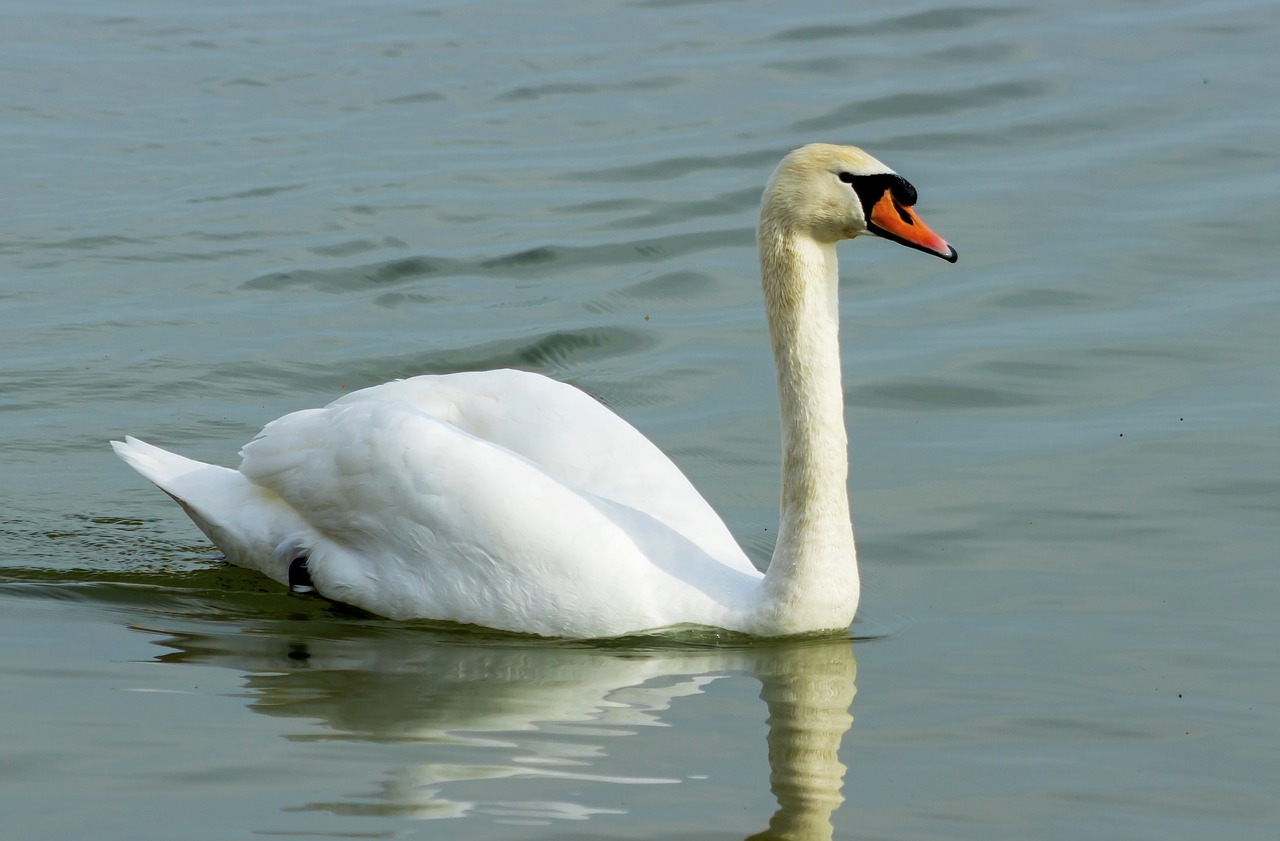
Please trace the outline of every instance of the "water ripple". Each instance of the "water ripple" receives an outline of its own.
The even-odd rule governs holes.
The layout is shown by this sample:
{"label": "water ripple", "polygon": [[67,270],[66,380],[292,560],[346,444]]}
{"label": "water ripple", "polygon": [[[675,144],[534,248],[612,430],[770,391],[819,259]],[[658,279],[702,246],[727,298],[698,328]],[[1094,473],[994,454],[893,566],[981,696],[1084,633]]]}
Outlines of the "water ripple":
{"label": "water ripple", "polygon": [[804,26],[784,30],[772,36],[772,40],[791,42],[810,42],[828,40],[873,37],[902,34],[918,34],[923,32],[957,30],[970,28],[990,20],[1005,18],[1021,14],[1018,10],[999,7],[975,7],[971,8],[940,8],[908,13],[874,22],[861,22],[852,24]]}
{"label": "water ripple", "polygon": [[946,407],[953,409],[988,409],[1020,407],[1034,404],[1039,401],[1024,393],[984,386],[966,385],[923,378],[865,385],[848,390],[846,399],[850,406],[915,410]]}
{"label": "water ripple", "polygon": [[926,115],[934,118],[966,112],[994,105],[1040,97],[1051,91],[1053,86],[1033,79],[975,85],[963,90],[938,93],[897,93],[858,102],[843,104],[821,115],[793,122],[791,129],[802,132],[829,131],[867,123],[874,120]]}
{"label": "water ripple", "polygon": [[372,286],[394,286],[432,276],[466,277],[471,276],[510,279],[543,275],[552,271],[561,272],[578,268],[655,262],[721,248],[749,246],[754,241],[751,230],[721,230],[589,246],[543,245],[511,252],[495,257],[469,261],[437,257],[420,256],[328,269],[306,269],[276,272],[241,283],[241,289],[268,291],[300,286],[328,293],[362,292]]}

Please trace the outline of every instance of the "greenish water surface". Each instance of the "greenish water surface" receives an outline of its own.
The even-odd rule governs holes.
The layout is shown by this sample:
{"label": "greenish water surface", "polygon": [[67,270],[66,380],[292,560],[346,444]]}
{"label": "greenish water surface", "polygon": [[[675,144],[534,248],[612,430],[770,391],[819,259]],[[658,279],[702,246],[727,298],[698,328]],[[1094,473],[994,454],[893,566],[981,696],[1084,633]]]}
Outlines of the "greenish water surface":
{"label": "greenish water surface", "polygon": [[[1280,179],[1280,18],[1267,2],[893,4],[723,2],[170,4],[12,3],[0,8],[0,147],[5,151],[0,252],[0,800],[5,838],[690,838],[893,839],[1274,838],[1280,819],[1280,571],[1280,288],[1273,253]],[[560,644],[365,617],[225,567],[177,508],[113,457],[106,440],[128,433],[224,465],[267,420],[397,376],[500,366],[528,368],[578,384],[624,415],[677,459],[759,564],[767,563],[777,519],[778,421],[752,236],[760,188],[782,153],[810,140],[857,143],[916,184],[921,215],[960,251],[955,267],[873,240],[842,245],[842,324],[854,518],[864,578],[863,606],[848,639],[757,644],[711,638]]]}

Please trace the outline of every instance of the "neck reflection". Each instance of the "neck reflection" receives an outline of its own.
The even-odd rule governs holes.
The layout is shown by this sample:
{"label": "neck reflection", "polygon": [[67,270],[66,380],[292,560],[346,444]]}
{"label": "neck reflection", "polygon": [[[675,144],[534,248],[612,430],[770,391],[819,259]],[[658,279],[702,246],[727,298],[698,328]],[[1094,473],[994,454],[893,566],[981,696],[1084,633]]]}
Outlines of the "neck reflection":
{"label": "neck reflection", "polygon": [[214,664],[243,670],[254,712],[308,722],[303,731],[285,737],[297,741],[423,744],[425,759],[387,768],[366,792],[331,801],[290,804],[284,808],[352,816],[489,819],[541,823],[627,813],[615,805],[627,796],[609,797],[610,805],[589,802],[597,787],[687,784],[684,775],[609,773],[608,753],[619,737],[639,735],[647,727],[673,725],[672,705],[726,676],[749,675],[759,679],[767,708],[769,779],[778,806],[766,829],[751,840],[827,841],[833,837],[832,815],[841,803],[845,767],[838,759],[839,744],[850,726],[856,667],[850,639],[833,639],[709,646],[662,640],[621,643],[561,643],[447,633],[376,623],[329,628],[307,627],[327,623],[290,622],[224,633],[173,633],[158,642],[170,651],[158,658],[164,662]]}

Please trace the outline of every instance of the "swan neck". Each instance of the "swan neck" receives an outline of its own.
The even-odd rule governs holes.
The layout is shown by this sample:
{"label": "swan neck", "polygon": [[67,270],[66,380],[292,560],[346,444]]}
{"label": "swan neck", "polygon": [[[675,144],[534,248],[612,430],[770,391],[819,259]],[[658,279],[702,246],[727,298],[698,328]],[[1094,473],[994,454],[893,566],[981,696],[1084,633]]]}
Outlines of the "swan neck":
{"label": "swan neck", "polygon": [[838,270],[835,245],[770,223],[761,223],[759,240],[766,310],[776,364],[783,444],[780,525],[777,544],[762,588],[764,610],[782,633],[846,628],[852,620],[858,600],[859,586],[846,483],[848,468],[839,347]]}

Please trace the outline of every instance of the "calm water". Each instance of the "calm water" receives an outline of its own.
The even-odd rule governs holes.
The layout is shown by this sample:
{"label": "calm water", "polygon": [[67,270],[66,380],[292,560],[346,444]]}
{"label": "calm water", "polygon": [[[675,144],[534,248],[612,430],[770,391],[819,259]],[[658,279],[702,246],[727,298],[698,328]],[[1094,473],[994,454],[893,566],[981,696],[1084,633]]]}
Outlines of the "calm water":
{"label": "calm water", "polygon": [[[1280,293],[1274,249],[1280,176],[1280,16],[1269,2],[897,3],[890,12],[833,2],[435,3],[11,3],[1,6],[0,414],[6,443],[0,466],[0,800],[6,839],[327,837],[500,839],[687,838],[904,839],[1275,838],[1280,757],[1280,423]],[[751,237],[760,187],[782,153],[811,139],[859,143],[918,186],[922,216],[961,251],[956,267],[879,241],[843,245],[844,342],[854,510],[864,570],[863,608],[849,640],[763,645],[553,644],[367,619],[225,568],[177,508],[111,456],[106,439],[128,433],[222,464],[268,419],[395,376],[512,364],[570,380],[619,410],[676,457],[761,564],[771,551],[779,468],[776,409]]]}

